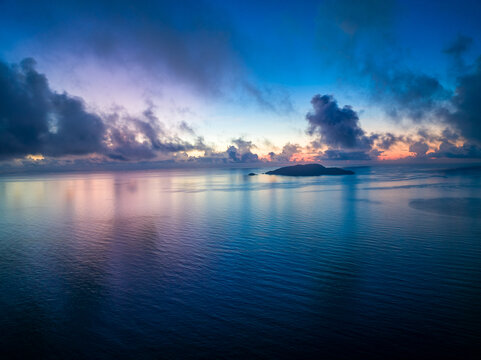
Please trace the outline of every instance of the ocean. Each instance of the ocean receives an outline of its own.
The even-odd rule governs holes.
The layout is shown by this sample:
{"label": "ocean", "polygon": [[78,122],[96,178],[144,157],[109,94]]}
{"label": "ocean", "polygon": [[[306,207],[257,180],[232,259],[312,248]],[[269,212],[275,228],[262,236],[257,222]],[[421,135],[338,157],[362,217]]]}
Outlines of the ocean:
{"label": "ocean", "polygon": [[180,358],[226,359],[239,358],[284,358],[381,359],[430,357],[466,359],[481,357],[481,171],[444,171],[449,166],[382,165],[350,168],[356,175],[295,178],[261,174],[273,168],[152,170],[146,171],[12,175],[0,177],[0,356],[4,358],[133,358],[137,359]]}

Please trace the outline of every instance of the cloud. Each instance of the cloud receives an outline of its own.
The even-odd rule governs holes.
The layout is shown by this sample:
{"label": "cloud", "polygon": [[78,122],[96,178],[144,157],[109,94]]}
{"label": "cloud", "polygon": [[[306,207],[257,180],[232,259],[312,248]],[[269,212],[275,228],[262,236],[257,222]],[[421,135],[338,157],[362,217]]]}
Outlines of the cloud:
{"label": "cloud", "polygon": [[349,106],[339,107],[336,100],[330,95],[316,95],[310,100],[314,110],[306,115],[308,123],[308,127],[307,131],[309,135],[319,135],[322,143],[331,147],[346,149],[370,149],[372,144],[371,139],[365,135],[364,131],[359,125],[359,118],[356,112]]}
{"label": "cloud", "polygon": [[192,157],[188,159],[191,163],[210,164],[216,165],[239,164],[258,163],[262,161],[257,154],[250,151],[256,147],[252,142],[242,138],[232,139],[232,144],[228,146],[225,151],[216,151],[209,147],[205,147],[203,156],[197,157]]}
{"label": "cloud", "polygon": [[458,146],[448,141],[445,141],[440,144],[439,149],[429,154],[430,157],[441,158],[446,158],[469,159],[477,159],[481,158],[481,148],[473,144],[465,144]]}
{"label": "cloud", "polygon": [[251,162],[258,162],[259,160],[258,155],[251,152],[251,149],[255,147],[251,141],[247,141],[241,138],[233,139],[233,143],[237,146],[230,146],[227,151],[228,158],[234,162],[248,163]]}
{"label": "cloud", "polygon": [[404,137],[402,136],[398,136],[388,132],[387,133],[381,134],[375,134],[370,137],[374,142],[375,139],[375,143],[378,148],[384,150],[388,150],[395,144],[404,141]]}
{"label": "cloud", "polygon": [[191,126],[184,121],[181,121],[179,125],[179,129],[184,132],[191,135],[195,135],[195,132]]}
{"label": "cloud", "polygon": [[459,56],[463,54],[470,49],[473,43],[473,39],[470,37],[459,34],[456,39],[443,49],[443,52],[450,55]]}
{"label": "cloud", "polygon": [[[308,123],[307,133],[312,136],[317,136],[311,143],[312,148],[318,151],[318,160],[375,160],[383,151],[388,150],[395,144],[405,144],[416,158],[479,158],[481,153],[481,123],[479,115],[481,111],[481,57],[476,70],[466,75],[459,77],[456,92],[451,101],[450,111],[443,107],[438,112],[440,117],[448,127],[438,134],[426,128],[420,128],[415,136],[401,135],[396,135],[389,132],[368,134],[360,127],[358,113],[350,106],[339,107],[337,101],[330,95],[317,95],[310,101],[314,109],[305,116]],[[324,147],[328,147],[326,151],[319,151]]]}
{"label": "cloud", "polygon": [[155,115],[152,106],[145,110],[141,116],[137,117],[120,112],[103,115],[88,111],[82,99],[65,93],[58,93],[50,89],[47,78],[35,70],[35,60],[26,58],[18,65],[10,65],[0,62],[0,159],[22,158],[28,155],[40,154],[44,156],[57,157],[72,155],[86,155],[91,154],[104,155],[113,160],[130,160],[153,159],[163,154],[170,155],[191,150],[206,150],[207,146],[203,142],[203,138],[197,137],[195,144],[184,140],[173,134],[166,133],[161,122]]}
{"label": "cloud", "polygon": [[404,62],[405,56],[402,49],[397,48],[393,28],[397,11],[395,0],[370,0],[361,2],[353,0],[328,0],[323,2],[320,13],[319,24],[319,41],[323,56],[327,64],[338,68],[339,72],[360,86],[367,90],[368,98],[382,107],[389,116],[396,119],[406,117],[419,122],[430,116],[437,110],[438,103],[448,100],[451,94],[434,76],[409,69]]}
{"label": "cloud", "polygon": [[466,52],[472,47],[473,43],[473,38],[459,34],[450,44],[443,49],[443,53],[444,53],[451,57],[452,63],[452,71],[457,74],[462,73],[468,70],[464,61],[463,57]]}
{"label": "cloud", "polygon": [[380,102],[388,115],[394,118],[408,117],[413,120],[418,121],[422,121],[431,116],[433,112],[437,110],[440,103],[449,99],[451,92],[443,87],[437,79],[429,75],[400,70],[392,73],[382,68],[377,68],[371,64],[371,69],[367,71],[370,77],[372,95],[373,99]]}
{"label": "cloud", "polygon": [[446,122],[457,129],[463,137],[477,144],[481,144],[481,60],[481,56],[477,61],[472,72],[461,76],[458,79],[455,93],[451,100],[451,104],[454,109],[451,111],[446,110],[442,112]]}
{"label": "cloud", "polygon": [[[397,143],[405,141],[405,137],[392,134],[391,132],[383,133],[373,133],[367,134],[360,126],[358,113],[350,106],[340,107],[332,95],[317,95],[312,98],[311,103],[314,109],[305,116],[308,123],[307,133],[312,136],[318,136],[311,143],[311,147],[319,153],[318,158],[322,160],[375,160],[384,150],[388,150],[392,146]],[[324,151],[319,150],[327,145],[328,149]]]}
{"label": "cloud", "polygon": [[[418,131],[419,139],[417,142],[410,141],[414,146],[412,149],[410,145],[410,151],[415,152],[417,157],[445,158],[472,159],[481,158],[481,147],[478,145],[468,141],[456,132],[449,128],[446,128],[438,135],[432,133],[425,129]],[[427,146],[426,142],[436,143],[440,144],[431,149],[432,151],[426,154],[427,151],[426,146]]]}
{"label": "cloud", "polygon": [[153,109],[150,107],[143,112],[142,116],[137,117],[124,113],[117,113],[109,114],[106,118],[106,145],[103,151],[110,159],[119,160],[137,160],[152,159],[162,157],[172,158],[180,153],[184,153],[188,151],[195,150],[205,151],[209,147],[204,144],[202,137],[197,137],[195,143],[184,140],[174,134],[170,134],[165,131],[161,122],[154,114]]}
{"label": "cloud", "polygon": [[181,87],[204,97],[217,98],[221,96],[231,99],[246,97],[261,109],[283,113],[292,106],[288,96],[268,90],[254,82],[248,81],[249,73],[238,52],[239,33],[232,25],[227,13],[207,0],[159,1],[141,1],[133,3],[127,0],[100,0],[64,1],[60,4],[47,2],[34,2],[26,0],[0,1],[0,19],[20,19],[13,28],[21,43],[29,44],[27,48],[45,59],[60,59],[64,66],[72,67],[92,61],[106,71],[128,71],[134,81],[141,82],[144,90],[157,91],[164,88]]}
{"label": "cloud", "polygon": [[413,142],[409,147],[409,151],[416,154],[414,155],[417,157],[425,157],[427,152],[429,151],[429,145],[425,142],[421,140],[419,141]]}
{"label": "cloud", "polygon": [[[479,116],[481,112],[481,59],[473,65],[466,65],[463,57],[472,47],[473,39],[467,36],[459,35],[443,49],[443,53],[449,56],[453,64],[452,75],[457,76],[457,85],[454,92],[443,85],[435,76],[410,69],[407,65],[405,52],[397,45],[394,29],[397,11],[395,1],[371,0],[362,3],[351,0],[326,0],[321,6],[321,14],[319,20],[319,37],[324,59],[328,65],[335,67],[353,83],[365,90],[368,98],[383,109],[388,116],[395,119],[408,118],[416,122],[432,121],[450,128],[451,138],[435,136],[436,141],[420,134],[420,141],[401,137],[377,134],[371,134],[369,138],[377,149],[387,150],[395,143],[405,143],[419,156],[425,156],[433,141],[440,142],[444,150],[435,150],[427,155],[477,157],[477,149],[481,144],[481,124]],[[340,147],[355,143],[356,135],[342,138],[351,139]],[[459,139],[465,143],[461,146],[455,142]],[[357,128],[351,126],[352,131]]]}
{"label": "cloud", "polygon": [[476,159],[481,158],[481,148],[480,146],[468,141],[456,132],[449,128],[445,128],[440,134],[434,133],[426,129],[420,129],[417,134],[417,138],[406,137],[400,140],[409,145],[409,151],[415,153],[414,158],[440,158],[463,159]]}
{"label": "cloud", "polygon": [[296,144],[287,143],[282,149],[282,150],[279,154],[273,153],[275,152],[270,152],[269,155],[270,160],[274,162],[278,162],[282,163],[289,162],[292,160],[292,156],[301,151],[301,148]]}
{"label": "cloud", "polygon": [[114,63],[132,69],[132,65],[141,65],[145,72],[158,81],[165,81],[172,77],[178,82],[183,82],[203,92],[218,93],[222,84],[232,75],[236,76],[241,70],[231,46],[232,29],[218,10],[202,0],[186,0],[181,3],[166,1],[141,1],[132,6],[131,1],[123,0],[112,1],[100,0],[67,1],[60,4],[15,0],[14,2],[6,1],[2,7],[3,13],[17,18],[21,17],[25,23],[20,22],[24,35],[42,42],[42,47],[54,54],[64,56],[66,51],[82,59],[92,56],[109,64]]}
{"label": "cloud", "polygon": [[83,155],[101,151],[103,147],[103,137],[106,129],[104,123],[98,115],[88,112],[82,99],[70,96],[66,93],[59,94],[51,90],[46,77],[35,70],[35,61],[31,59],[24,59],[19,66],[11,65],[0,62],[0,158],[21,157],[30,154],[41,154],[51,156],[74,155]]}

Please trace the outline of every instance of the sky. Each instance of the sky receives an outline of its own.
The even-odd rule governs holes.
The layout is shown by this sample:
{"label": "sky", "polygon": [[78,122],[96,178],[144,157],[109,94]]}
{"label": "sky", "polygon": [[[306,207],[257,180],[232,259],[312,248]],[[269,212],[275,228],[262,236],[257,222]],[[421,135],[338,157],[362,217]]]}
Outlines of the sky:
{"label": "sky", "polygon": [[189,1],[46,1],[0,0],[0,169],[105,166],[160,166],[164,165],[203,166],[303,162],[333,162],[341,164],[402,161],[478,161],[481,157],[481,3],[477,1],[344,0],[292,1]]}

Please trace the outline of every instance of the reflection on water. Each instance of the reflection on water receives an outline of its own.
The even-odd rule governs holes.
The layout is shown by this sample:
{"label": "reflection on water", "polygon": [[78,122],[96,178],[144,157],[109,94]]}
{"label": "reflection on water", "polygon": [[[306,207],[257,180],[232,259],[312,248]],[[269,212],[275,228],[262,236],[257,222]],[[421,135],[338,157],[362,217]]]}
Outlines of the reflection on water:
{"label": "reflection on water", "polygon": [[0,178],[0,351],[11,356],[110,358],[228,357],[291,358],[301,356],[339,358],[367,357],[374,358],[412,357],[441,354],[445,357],[477,357],[480,353],[481,250],[480,193],[481,179],[478,173],[462,176],[405,167],[356,168],[356,176],[338,177],[292,178],[261,175],[248,178],[249,169],[196,170],[87,174],[42,175]]}

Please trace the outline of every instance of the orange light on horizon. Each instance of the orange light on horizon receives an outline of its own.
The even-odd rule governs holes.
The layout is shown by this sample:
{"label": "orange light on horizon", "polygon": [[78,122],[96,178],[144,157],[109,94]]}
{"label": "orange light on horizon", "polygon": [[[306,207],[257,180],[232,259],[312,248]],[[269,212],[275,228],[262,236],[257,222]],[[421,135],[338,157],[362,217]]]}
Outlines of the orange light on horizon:
{"label": "orange light on horizon", "polygon": [[41,154],[34,154],[36,155],[31,154],[29,155],[28,155],[24,158],[35,161],[39,161],[44,160],[44,156]]}

